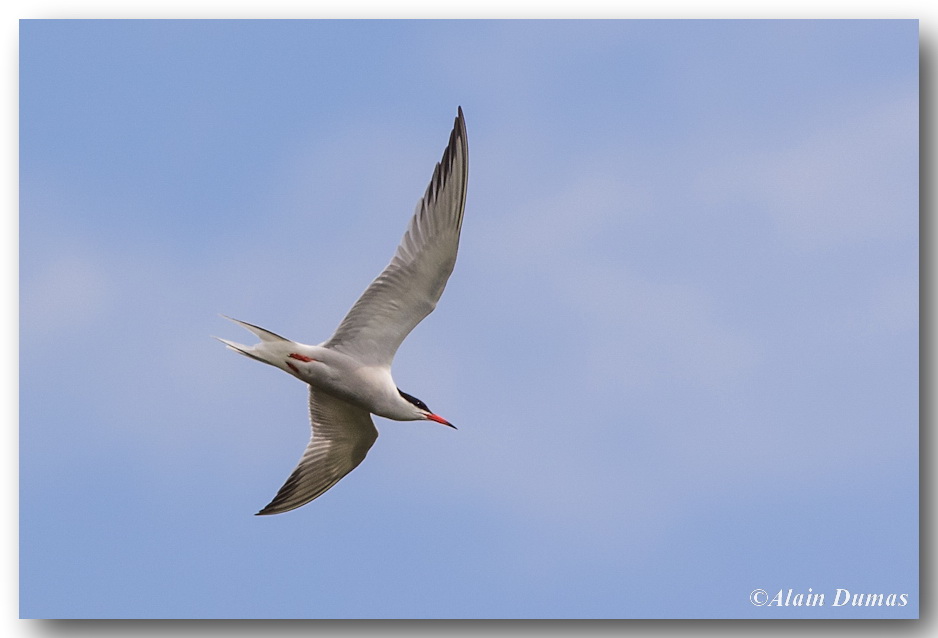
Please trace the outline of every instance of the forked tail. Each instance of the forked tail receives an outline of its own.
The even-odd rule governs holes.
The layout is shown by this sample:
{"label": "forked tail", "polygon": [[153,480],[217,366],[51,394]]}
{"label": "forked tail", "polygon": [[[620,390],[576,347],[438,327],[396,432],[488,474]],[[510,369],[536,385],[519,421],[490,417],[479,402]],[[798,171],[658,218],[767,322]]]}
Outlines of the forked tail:
{"label": "forked tail", "polygon": [[262,341],[254,346],[249,346],[217,337],[214,337],[233,351],[261,362],[281,368],[280,362],[283,357],[283,351],[288,351],[291,341],[265,329],[221,314],[225,318],[245,328],[257,336]]}

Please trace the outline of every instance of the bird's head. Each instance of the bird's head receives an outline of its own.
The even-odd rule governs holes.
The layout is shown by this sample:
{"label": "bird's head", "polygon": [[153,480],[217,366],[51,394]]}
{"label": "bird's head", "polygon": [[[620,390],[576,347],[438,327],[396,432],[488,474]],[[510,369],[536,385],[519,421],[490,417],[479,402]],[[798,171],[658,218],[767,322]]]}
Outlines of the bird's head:
{"label": "bird's head", "polygon": [[456,430],[456,427],[443,418],[433,413],[423,401],[398,389],[399,394],[411,405],[414,416],[414,420],[430,420],[450,427]]}

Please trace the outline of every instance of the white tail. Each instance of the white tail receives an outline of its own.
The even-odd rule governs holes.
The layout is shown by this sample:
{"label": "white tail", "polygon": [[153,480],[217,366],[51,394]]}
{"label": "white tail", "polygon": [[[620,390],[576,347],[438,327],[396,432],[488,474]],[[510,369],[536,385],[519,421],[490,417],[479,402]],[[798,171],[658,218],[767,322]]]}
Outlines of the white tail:
{"label": "white tail", "polygon": [[217,337],[214,337],[235,352],[267,364],[283,369],[282,361],[284,352],[291,349],[285,344],[293,344],[291,341],[265,329],[221,314],[225,318],[245,328],[257,336],[262,341],[254,346],[249,346]]}

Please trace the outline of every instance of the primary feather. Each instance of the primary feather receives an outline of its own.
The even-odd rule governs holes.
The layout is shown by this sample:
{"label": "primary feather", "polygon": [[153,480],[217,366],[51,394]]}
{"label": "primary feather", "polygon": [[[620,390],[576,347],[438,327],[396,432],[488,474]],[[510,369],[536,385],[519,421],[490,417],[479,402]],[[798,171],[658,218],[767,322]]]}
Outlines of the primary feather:
{"label": "primary feather", "polygon": [[355,357],[364,363],[376,365],[389,365],[402,341],[436,306],[455,264],[465,204],[468,172],[468,149],[464,118],[460,108],[443,158],[436,166],[431,180],[390,263],[365,291],[348,313],[332,336],[324,345]]}
{"label": "primary feather", "polygon": [[379,435],[369,412],[309,387],[309,408],[312,433],[310,441],[295,469],[274,498],[258,515],[265,515],[281,513],[300,507],[321,495],[361,463]]}

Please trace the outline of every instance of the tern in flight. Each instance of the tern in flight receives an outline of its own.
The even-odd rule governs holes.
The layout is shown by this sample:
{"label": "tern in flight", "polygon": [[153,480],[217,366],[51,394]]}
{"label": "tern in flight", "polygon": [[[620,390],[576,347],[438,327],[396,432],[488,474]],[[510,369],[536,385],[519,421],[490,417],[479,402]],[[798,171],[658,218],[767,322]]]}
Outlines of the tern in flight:
{"label": "tern in flight", "polygon": [[262,328],[233,319],[261,340],[257,345],[247,346],[219,338],[227,347],[243,355],[278,368],[308,384],[312,437],[296,467],[274,498],[258,515],[278,514],[298,508],[323,494],[362,462],[378,435],[371,414],[400,421],[429,420],[454,428],[447,420],[432,412],[424,402],[398,389],[391,375],[391,362],[402,341],[435,307],[454,268],[466,197],[468,169],[467,135],[463,114],[459,107],[447,147],[391,261],[363,293],[328,340],[316,346],[294,342]]}

